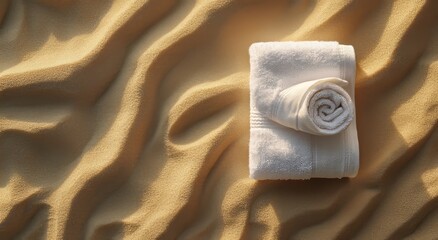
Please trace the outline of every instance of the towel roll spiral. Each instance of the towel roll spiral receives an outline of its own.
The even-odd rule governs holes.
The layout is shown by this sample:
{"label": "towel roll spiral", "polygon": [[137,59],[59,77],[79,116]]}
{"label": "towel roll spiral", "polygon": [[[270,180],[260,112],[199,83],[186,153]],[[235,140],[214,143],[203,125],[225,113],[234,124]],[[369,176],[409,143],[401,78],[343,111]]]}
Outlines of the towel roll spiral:
{"label": "towel roll spiral", "polygon": [[348,93],[342,88],[348,85],[347,81],[337,78],[323,78],[304,82],[285,89],[280,93],[271,110],[271,119],[285,126],[301,131],[316,135],[331,135],[336,134],[347,128],[353,119],[354,113],[354,105]]}

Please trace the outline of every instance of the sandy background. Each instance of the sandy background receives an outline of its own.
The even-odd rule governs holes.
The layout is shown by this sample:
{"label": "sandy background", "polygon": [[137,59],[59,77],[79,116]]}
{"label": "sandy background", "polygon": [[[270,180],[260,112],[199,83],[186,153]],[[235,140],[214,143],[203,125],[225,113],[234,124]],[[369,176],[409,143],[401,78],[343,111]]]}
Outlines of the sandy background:
{"label": "sandy background", "polygon": [[[402,239],[435,239],[438,235],[438,1],[380,1],[236,1],[220,0],[188,1],[154,0],[144,1],[2,0],[0,8],[0,239],[202,239]],[[248,47],[253,41],[334,40],[356,47],[358,70],[356,91],[361,163],[359,174],[355,179],[316,179],[308,181],[255,181],[248,178],[249,88],[249,64]]]}

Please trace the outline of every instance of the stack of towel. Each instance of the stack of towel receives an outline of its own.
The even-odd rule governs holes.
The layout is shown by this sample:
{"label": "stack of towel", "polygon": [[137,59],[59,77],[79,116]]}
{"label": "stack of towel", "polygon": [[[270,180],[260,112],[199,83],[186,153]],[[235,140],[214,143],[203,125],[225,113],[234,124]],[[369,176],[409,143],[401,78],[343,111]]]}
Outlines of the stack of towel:
{"label": "stack of towel", "polygon": [[250,176],[255,179],[308,179],[313,177],[332,178],[352,177],[356,175],[359,167],[359,152],[355,116],[354,100],[355,58],[353,46],[341,45],[336,42],[267,42],[252,44],[250,48],[250,63],[251,67],[250,78]]}

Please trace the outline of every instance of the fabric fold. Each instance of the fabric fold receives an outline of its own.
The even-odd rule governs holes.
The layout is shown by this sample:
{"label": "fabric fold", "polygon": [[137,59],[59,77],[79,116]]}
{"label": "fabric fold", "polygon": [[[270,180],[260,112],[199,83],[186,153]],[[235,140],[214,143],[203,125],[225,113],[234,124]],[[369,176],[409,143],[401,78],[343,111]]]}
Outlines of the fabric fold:
{"label": "fabric fold", "polygon": [[250,128],[249,161],[250,177],[257,179],[307,179],[315,177],[328,178],[354,177],[357,173],[359,168],[359,152],[354,105],[355,61],[353,46],[341,45],[336,42],[327,42],[311,41],[309,42],[265,42],[252,44],[249,50],[250,54]]}

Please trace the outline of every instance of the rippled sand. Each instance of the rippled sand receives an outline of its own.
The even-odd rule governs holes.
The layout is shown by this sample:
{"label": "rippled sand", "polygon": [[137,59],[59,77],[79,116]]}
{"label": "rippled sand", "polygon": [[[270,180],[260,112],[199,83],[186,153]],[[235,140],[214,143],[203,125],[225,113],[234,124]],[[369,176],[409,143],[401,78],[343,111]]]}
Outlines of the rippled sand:
{"label": "rippled sand", "polygon": [[[438,77],[438,1],[272,1],[232,1],[224,0],[182,1],[162,0],[136,1],[6,0],[0,3],[0,239],[157,239],[283,239],[291,237],[295,239],[402,239],[432,239],[438,237]],[[355,46],[358,65],[356,93],[361,166],[358,176],[353,179],[315,179],[308,181],[255,181],[248,178],[249,88],[249,44],[259,41],[283,41],[287,40],[334,40]]]}

